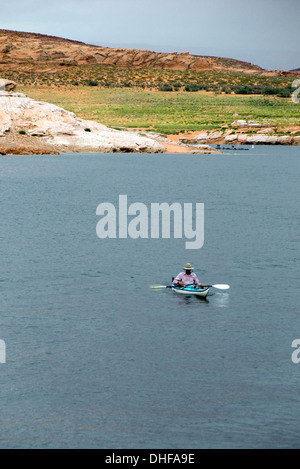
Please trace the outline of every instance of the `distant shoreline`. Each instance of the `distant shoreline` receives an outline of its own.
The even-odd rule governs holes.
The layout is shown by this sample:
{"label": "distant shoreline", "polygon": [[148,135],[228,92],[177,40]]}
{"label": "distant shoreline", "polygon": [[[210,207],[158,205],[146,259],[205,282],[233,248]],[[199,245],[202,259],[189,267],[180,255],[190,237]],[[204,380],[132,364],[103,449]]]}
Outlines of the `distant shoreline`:
{"label": "distant shoreline", "polygon": [[[96,150],[83,152],[77,151],[73,151],[71,146],[69,150],[64,147],[49,144],[43,140],[43,137],[34,137],[26,135],[7,135],[9,136],[0,137],[0,155],[59,155],[67,152],[82,153],[98,153]],[[219,154],[220,152],[213,147],[206,145],[200,146],[198,149],[194,146],[187,145],[160,137],[150,137],[165,147],[166,151],[161,154],[179,153],[186,154]],[[135,152],[134,151],[125,153],[146,153],[144,152]],[[99,150],[99,154],[104,152]],[[121,154],[126,152],[118,152]]]}
{"label": "distant shoreline", "polygon": [[[78,154],[87,153],[95,154],[96,153],[106,153],[102,151],[86,151],[82,152],[78,151],[74,152],[70,147],[70,150],[47,144],[41,137],[19,136],[10,136],[0,137],[0,156],[17,155],[21,155],[25,156],[32,155],[62,155],[69,152]],[[183,154],[187,155],[218,154],[222,154],[222,145],[230,147],[230,144],[221,142],[220,147],[205,145],[199,146],[192,144],[182,144],[170,139],[175,136],[168,136],[171,138],[158,138],[157,141],[165,147],[166,151],[160,154]],[[236,146],[244,147],[244,149],[251,146],[237,144]],[[126,152],[127,154],[134,153],[145,153],[143,152]],[[284,146],[296,146],[300,144],[294,144],[292,145],[281,145]],[[124,154],[124,152],[114,152],[114,154]],[[272,145],[267,143],[263,145]]]}
{"label": "distant shoreline", "polygon": [[[297,104],[275,98],[266,99],[196,93],[171,93],[128,90],[113,90],[87,87],[54,89],[29,87],[21,90],[28,92],[29,96],[11,91],[0,92],[0,96],[3,101],[3,110],[0,114],[0,154],[58,154],[66,152],[143,153],[219,154],[221,149],[216,149],[215,145],[300,145],[300,108]],[[8,80],[4,80],[5,86],[14,89],[17,84]]]}
{"label": "distant shoreline", "polygon": [[[209,134],[209,140],[202,139],[200,143],[207,144],[232,143],[223,139],[237,134],[255,136],[259,133],[263,135],[296,137],[300,135],[300,105],[294,103],[289,99],[270,97],[215,94],[203,91],[199,91],[195,93],[181,92],[165,92],[130,89],[106,88],[85,86],[56,88],[44,87],[21,86],[17,88],[34,100],[55,104],[75,113],[80,119],[91,119],[108,127],[114,129],[129,131],[134,130],[145,136],[152,132],[166,135],[173,140],[181,138],[191,139],[205,133]],[[217,133],[217,137],[211,138],[213,133]],[[231,137],[234,143],[245,143],[236,141]],[[241,121],[241,125],[234,122]],[[250,125],[244,127],[245,122]]]}

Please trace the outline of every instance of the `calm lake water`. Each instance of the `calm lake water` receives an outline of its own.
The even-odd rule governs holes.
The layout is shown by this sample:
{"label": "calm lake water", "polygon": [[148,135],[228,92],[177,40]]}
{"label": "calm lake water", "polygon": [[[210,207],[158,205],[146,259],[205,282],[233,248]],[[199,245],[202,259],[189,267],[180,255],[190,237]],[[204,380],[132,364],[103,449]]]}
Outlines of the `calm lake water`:
{"label": "calm lake water", "polygon": [[[13,156],[0,158],[1,210],[0,249],[0,337],[6,344],[6,363],[0,364],[0,448],[170,448],[300,448],[300,366],[291,361],[293,339],[300,339],[299,198],[300,147],[262,147],[218,156],[210,155],[68,154],[61,156]],[[142,202],[148,206],[153,202],[205,203],[205,242],[200,250],[186,250],[184,239],[99,239],[96,235],[96,207],[103,202],[118,204],[119,194],[128,194],[128,203]],[[228,283],[232,288],[227,292],[211,291],[207,301],[181,296],[169,290],[151,292],[149,284],[170,284],[171,278],[181,271],[186,262],[191,262],[203,283]]]}

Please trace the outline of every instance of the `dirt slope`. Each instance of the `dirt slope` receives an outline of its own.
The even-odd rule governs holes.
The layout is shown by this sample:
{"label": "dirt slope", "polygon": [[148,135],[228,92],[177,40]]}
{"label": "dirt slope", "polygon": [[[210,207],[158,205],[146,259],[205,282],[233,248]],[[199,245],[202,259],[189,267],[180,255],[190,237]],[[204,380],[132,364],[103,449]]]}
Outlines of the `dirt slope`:
{"label": "dirt slope", "polygon": [[194,56],[187,52],[181,53],[159,53],[151,51],[132,49],[102,47],[90,45],[77,41],[39,34],[4,30],[0,30],[0,64],[10,64],[14,63],[25,64],[29,62],[42,63],[58,63],[66,65],[94,64],[115,65],[122,67],[143,68],[155,68],[175,70],[192,70],[196,71],[211,70],[237,70],[249,73],[263,73],[264,69],[252,64],[237,60],[214,57]]}

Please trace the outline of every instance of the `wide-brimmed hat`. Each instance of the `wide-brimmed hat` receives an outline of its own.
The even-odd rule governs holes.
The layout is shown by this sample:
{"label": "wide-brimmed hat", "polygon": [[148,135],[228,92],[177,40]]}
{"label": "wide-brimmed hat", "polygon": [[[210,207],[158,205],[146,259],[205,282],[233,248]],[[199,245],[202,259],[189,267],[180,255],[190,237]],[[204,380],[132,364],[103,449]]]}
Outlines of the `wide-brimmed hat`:
{"label": "wide-brimmed hat", "polygon": [[184,268],[184,270],[193,270],[193,268],[191,264],[189,263],[187,263]]}

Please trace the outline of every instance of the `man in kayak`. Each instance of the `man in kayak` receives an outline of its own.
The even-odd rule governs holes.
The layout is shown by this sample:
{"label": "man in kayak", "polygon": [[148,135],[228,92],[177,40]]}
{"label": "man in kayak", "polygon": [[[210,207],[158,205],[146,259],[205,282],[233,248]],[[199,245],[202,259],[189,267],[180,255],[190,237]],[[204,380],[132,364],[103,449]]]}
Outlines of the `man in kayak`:
{"label": "man in kayak", "polygon": [[182,287],[190,284],[194,284],[197,287],[201,287],[202,289],[205,285],[201,284],[197,276],[194,272],[192,272],[193,268],[191,264],[187,263],[184,268],[184,272],[180,272],[177,276],[173,281],[173,285],[177,285]]}

